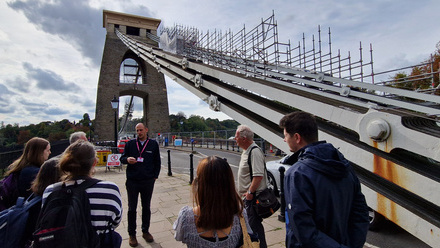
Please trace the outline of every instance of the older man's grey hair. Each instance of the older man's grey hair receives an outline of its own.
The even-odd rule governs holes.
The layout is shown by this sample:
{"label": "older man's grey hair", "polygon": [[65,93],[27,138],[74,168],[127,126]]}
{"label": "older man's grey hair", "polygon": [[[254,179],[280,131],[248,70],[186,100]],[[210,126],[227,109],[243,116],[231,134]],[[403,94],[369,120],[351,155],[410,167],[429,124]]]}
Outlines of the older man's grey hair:
{"label": "older man's grey hair", "polygon": [[251,130],[249,126],[245,125],[239,125],[237,128],[238,133],[239,131],[240,137],[244,137],[250,140],[253,140],[254,136],[254,132]]}
{"label": "older man's grey hair", "polygon": [[75,132],[70,135],[69,142],[71,144],[78,140],[86,140],[87,142],[87,137],[85,132],[81,131],[76,131],[78,132]]}

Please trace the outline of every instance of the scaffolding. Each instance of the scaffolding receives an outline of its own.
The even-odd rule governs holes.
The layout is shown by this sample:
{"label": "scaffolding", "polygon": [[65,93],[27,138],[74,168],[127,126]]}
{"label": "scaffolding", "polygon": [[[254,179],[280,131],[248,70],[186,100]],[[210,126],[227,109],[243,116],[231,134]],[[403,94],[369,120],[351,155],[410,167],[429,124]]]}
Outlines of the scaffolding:
{"label": "scaffolding", "polygon": [[[216,30],[204,33],[193,27],[186,27],[182,25],[176,24],[171,28],[164,28],[161,33],[160,42],[161,48],[188,58],[218,67],[255,77],[273,77],[273,72],[285,72],[287,68],[345,79],[373,84],[388,85],[394,85],[415,80],[421,80],[432,81],[431,90],[425,93],[433,93],[436,89],[433,78],[439,73],[431,68],[431,73],[427,72],[420,75],[413,79],[409,78],[395,80],[395,74],[404,70],[408,71],[424,65],[423,64],[380,72],[375,72],[373,65],[373,47],[371,43],[366,55],[361,42],[359,42],[359,52],[356,58],[352,56],[350,51],[347,55],[342,55],[340,50],[332,51],[332,42],[331,31],[329,27],[327,34],[323,36],[323,31],[319,25],[317,35],[313,35],[311,42],[307,41],[304,33],[295,47],[289,40],[286,44],[278,40],[278,27],[273,11],[271,16],[266,19],[261,19],[261,23],[251,30],[247,30],[245,26],[237,32]],[[433,59],[427,64],[434,69]],[[336,83],[328,83],[338,85]]]}

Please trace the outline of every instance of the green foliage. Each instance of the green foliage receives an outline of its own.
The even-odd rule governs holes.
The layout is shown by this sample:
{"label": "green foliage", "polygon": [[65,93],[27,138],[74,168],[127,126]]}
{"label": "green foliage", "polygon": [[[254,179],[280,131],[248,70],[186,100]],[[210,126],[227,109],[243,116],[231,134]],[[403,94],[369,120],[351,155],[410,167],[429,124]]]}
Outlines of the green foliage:
{"label": "green foliage", "polygon": [[226,130],[235,129],[240,124],[232,119],[221,121],[217,119],[206,118],[196,115],[192,115],[187,119],[183,112],[180,112],[176,115],[173,114],[169,116],[171,132],[183,132],[206,131],[211,131]]}
{"label": "green foliage", "polygon": [[79,121],[80,125],[84,127],[89,127],[89,126],[91,123],[91,121],[88,113],[86,113],[83,115],[83,119]]}
{"label": "green foliage", "polygon": [[[52,142],[68,138],[72,132],[83,131],[89,136],[90,134],[93,138],[94,121],[90,119],[89,114],[85,113],[82,120],[75,124],[66,119],[52,122],[48,121],[21,127],[17,124],[12,125],[10,124],[4,125],[3,121],[0,125],[0,147],[8,147],[25,144],[27,141],[33,137],[38,137],[45,138]],[[173,114],[169,116],[171,132],[184,132],[207,131],[229,130],[234,129],[240,124],[232,119],[228,120],[220,121],[217,119],[206,118],[196,115],[192,115],[187,119],[186,115],[182,112],[179,112],[175,115]],[[144,122],[143,118],[135,118],[130,121],[136,123]]]}
{"label": "green foliage", "polygon": [[[24,145],[27,141],[33,137],[39,137],[47,139],[52,142],[68,138],[70,134],[76,131],[83,131],[88,133],[93,126],[89,126],[89,123],[92,123],[87,113],[82,117],[86,118],[79,121],[76,125],[65,119],[58,121],[53,122],[49,121],[42,122],[38,124],[29,124],[31,125],[20,127],[17,123],[13,126],[9,124],[5,126],[3,125],[0,126],[0,147],[9,147],[17,145]],[[84,126],[85,123],[88,126]]]}

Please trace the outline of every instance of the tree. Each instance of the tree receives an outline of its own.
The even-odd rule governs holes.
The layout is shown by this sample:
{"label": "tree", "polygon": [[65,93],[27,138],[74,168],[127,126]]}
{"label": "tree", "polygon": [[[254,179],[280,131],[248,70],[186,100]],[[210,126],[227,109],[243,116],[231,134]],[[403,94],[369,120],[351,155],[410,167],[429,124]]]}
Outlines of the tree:
{"label": "tree", "polygon": [[221,130],[223,129],[221,125],[219,120],[218,119],[214,119],[208,118],[205,122],[208,127],[208,130],[214,130],[212,131]]}
{"label": "tree", "polygon": [[[0,123],[0,147],[11,146],[18,144],[23,144],[33,137],[39,137],[47,139],[51,142],[69,138],[70,134],[76,131],[84,131],[85,133],[90,135],[93,128],[93,122],[87,113],[85,113],[82,120],[78,121],[78,126],[66,119],[59,121],[45,121],[38,124],[32,124],[20,127],[17,123],[13,125],[9,124]],[[228,120],[220,121],[217,119],[208,118],[206,119],[197,115],[191,115],[189,119],[187,119],[185,114],[181,110],[175,115],[170,115],[169,117],[171,129],[171,132],[185,132],[229,130],[234,130],[240,124],[233,120]],[[133,118],[127,125],[127,130],[134,130],[134,126],[138,123],[144,123],[144,118]]]}
{"label": "tree", "polygon": [[234,129],[236,129],[238,127],[239,123],[237,121],[230,119],[226,120],[221,121],[221,125],[223,126],[225,130]]}
{"label": "tree", "polygon": [[183,127],[184,127],[184,131],[188,132],[191,131],[206,131],[208,130],[208,126],[206,125],[205,120],[203,117],[196,115],[191,115]]}
{"label": "tree", "polygon": [[22,145],[23,145],[28,141],[31,139],[31,135],[29,130],[21,130],[20,129],[19,134],[17,138],[17,144]]}
{"label": "tree", "polygon": [[7,124],[2,130],[6,145],[8,145],[15,144],[17,140],[18,132],[18,126],[12,126],[11,124]]}
{"label": "tree", "polygon": [[[430,58],[422,62],[422,65],[414,67],[411,72],[410,75],[406,75],[406,73],[402,72],[397,73],[393,78],[391,85],[393,87],[411,90],[422,90],[433,89],[433,93],[440,96],[439,76],[440,72],[439,68],[440,62],[440,41],[436,45],[436,51],[432,54]],[[432,74],[432,79],[427,76]]]}
{"label": "tree", "polygon": [[65,132],[70,129],[74,128],[73,127],[72,123],[68,120],[67,119],[63,119],[63,120],[59,122],[60,128]]}
{"label": "tree", "polygon": [[83,115],[83,119],[80,120],[79,123],[81,125],[84,127],[89,127],[91,122],[90,118],[88,113],[86,113]]}

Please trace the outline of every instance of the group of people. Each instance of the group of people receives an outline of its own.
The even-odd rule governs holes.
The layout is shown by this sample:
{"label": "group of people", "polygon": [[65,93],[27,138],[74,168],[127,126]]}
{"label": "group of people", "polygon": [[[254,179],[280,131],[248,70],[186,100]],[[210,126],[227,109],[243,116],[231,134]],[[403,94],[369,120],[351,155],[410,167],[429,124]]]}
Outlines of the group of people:
{"label": "group of people", "polygon": [[[5,177],[12,174],[17,176],[18,197],[29,199],[33,197],[42,197],[42,203],[34,206],[29,212],[29,216],[27,220],[25,233],[20,243],[20,247],[32,247],[33,236],[42,207],[53,192],[65,187],[74,187],[93,177],[98,160],[94,146],[88,141],[84,132],[76,132],[71,134],[69,147],[60,155],[48,159],[51,153],[50,144],[46,139],[36,137],[29,140],[26,144],[22,155],[8,167]],[[127,164],[126,176],[127,174],[126,186],[128,201],[128,223],[129,245],[133,247],[139,245],[136,236],[136,224],[138,199],[140,194],[142,209],[142,236],[149,244],[155,240],[149,231],[151,214],[150,205],[155,182],[159,175],[161,166],[159,147],[156,141],[148,139],[148,129],[142,122],[136,125],[137,138],[128,142],[120,159],[122,163]],[[100,181],[85,189],[89,200],[91,224],[101,240],[106,242],[105,246],[101,241],[101,247],[109,247],[108,239],[113,247],[121,247],[122,237],[114,231],[121,221],[122,213],[122,202],[119,188],[115,183],[107,181]]]}
{"label": "group of people", "polygon": [[[284,133],[284,140],[290,148],[292,165],[285,174],[284,183],[286,230],[286,247],[315,247],[328,248],[339,247],[362,248],[365,242],[369,224],[368,209],[365,198],[361,191],[360,183],[349,162],[332,144],[318,140],[318,127],[314,116],[305,112],[294,112],[284,116],[278,124]],[[192,185],[193,207],[186,206],[182,208],[173,226],[176,240],[181,241],[189,247],[242,247],[243,236],[239,221],[240,216],[245,218],[249,233],[257,234],[260,247],[267,247],[262,219],[255,210],[256,198],[268,185],[264,153],[253,140],[254,133],[247,125],[239,125],[236,131],[235,139],[238,146],[243,149],[238,170],[237,189],[230,165],[223,159],[213,156],[201,160],[197,168],[197,176]]]}
{"label": "group of people", "polygon": [[[26,224],[25,230],[20,242],[20,247],[33,247],[33,234],[36,228],[41,209],[45,202],[51,194],[62,187],[73,187],[74,183],[81,184],[86,180],[93,177],[94,171],[94,166],[98,163],[94,146],[88,141],[84,132],[75,132],[70,137],[70,146],[60,155],[52,158],[48,160],[51,150],[50,143],[46,139],[35,137],[29,140],[26,144],[22,155],[9,166],[6,173],[6,177],[11,174],[18,176],[18,181],[17,185],[19,194],[18,196],[30,199],[34,197],[38,197],[42,198],[42,202],[33,206],[29,211],[29,215]],[[120,245],[121,237],[113,231],[120,224],[122,213],[122,204],[121,197],[118,186],[115,183],[107,181],[100,181],[85,190],[90,201],[91,223],[100,238],[104,240],[106,235],[110,234],[118,237],[112,240]]]}
{"label": "group of people", "polygon": [[[279,124],[284,133],[284,140],[289,146],[294,161],[285,174],[284,182],[286,213],[286,247],[340,247],[363,248],[369,224],[368,209],[359,181],[348,160],[331,144],[318,140],[318,127],[314,116],[304,112],[294,112],[284,116]],[[254,141],[254,133],[247,125],[239,125],[236,131],[235,139],[238,146],[243,149],[240,160],[237,178],[237,186],[230,166],[225,159],[213,156],[202,159],[197,166],[197,175],[192,185],[193,207],[186,206],[182,208],[173,226],[176,240],[181,241],[189,247],[243,247],[244,229],[250,235],[258,238],[260,247],[267,247],[264,228],[261,217],[256,213],[255,204],[259,193],[266,189],[268,183],[264,152]],[[46,161],[50,154],[50,144],[46,139],[34,138],[27,143],[22,156],[9,166],[7,174],[15,173],[19,175],[19,196],[28,197],[32,194],[43,198],[43,204],[49,195],[64,185],[69,186],[82,183],[86,178],[92,177],[97,160],[93,145],[86,141],[85,133],[79,132],[71,135],[71,144],[62,155]],[[155,182],[160,173],[161,163],[158,143],[148,138],[148,129],[142,122],[136,126],[137,138],[128,141],[120,160],[123,164],[127,164],[126,177],[126,186],[128,201],[128,222],[129,246],[134,247],[138,246],[136,235],[136,223],[138,199],[140,194],[142,210],[142,238],[151,243],[154,239],[150,232],[151,202]],[[92,224],[99,235],[104,235],[109,230],[113,230],[120,224],[122,213],[121,196],[117,185],[107,181],[101,181],[86,190],[89,195]],[[23,246],[32,241],[32,235],[41,205],[30,216]]]}

